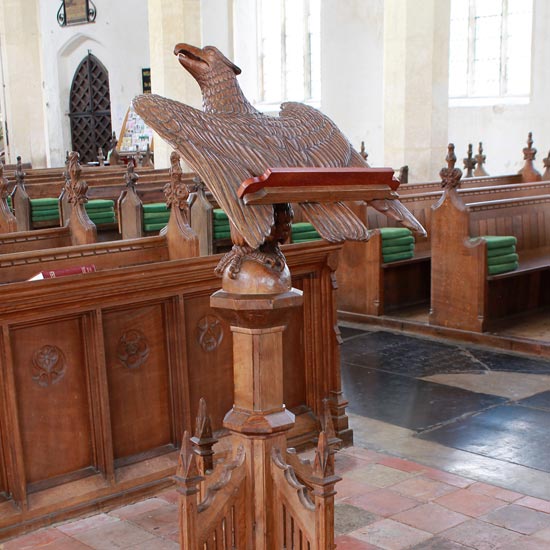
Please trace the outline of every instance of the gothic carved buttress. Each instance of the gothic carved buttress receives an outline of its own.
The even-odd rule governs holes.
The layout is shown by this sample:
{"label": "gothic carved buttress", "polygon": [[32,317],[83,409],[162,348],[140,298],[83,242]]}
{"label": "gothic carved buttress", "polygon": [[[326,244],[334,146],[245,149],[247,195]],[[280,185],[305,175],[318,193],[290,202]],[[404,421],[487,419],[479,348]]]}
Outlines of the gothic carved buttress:
{"label": "gothic carved buttress", "polygon": [[144,334],[140,331],[136,329],[131,329],[123,333],[120,338],[117,347],[117,357],[124,366],[130,369],[136,369],[142,366],[148,358],[150,351],[148,342]]}
{"label": "gothic carved buttress", "polygon": [[196,330],[197,334],[197,341],[198,343],[204,351],[209,352],[215,350],[222,342],[224,335],[223,325],[221,319],[215,315],[209,314],[203,317],[198,321]]}
{"label": "gothic carved buttress", "polygon": [[61,349],[54,345],[45,345],[34,352],[32,360],[32,378],[40,387],[47,387],[60,381],[64,376],[66,369],[66,363],[64,355]]}

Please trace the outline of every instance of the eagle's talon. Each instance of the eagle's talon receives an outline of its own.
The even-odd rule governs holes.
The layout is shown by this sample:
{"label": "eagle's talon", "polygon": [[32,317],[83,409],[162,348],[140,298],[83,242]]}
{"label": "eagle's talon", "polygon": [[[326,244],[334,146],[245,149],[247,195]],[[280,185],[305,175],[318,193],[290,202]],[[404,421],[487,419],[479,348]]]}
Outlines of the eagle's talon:
{"label": "eagle's talon", "polygon": [[286,259],[278,247],[275,248],[269,252],[264,252],[249,246],[245,246],[233,245],[233,248],[222,257],[215,269],[216,276],[222,277],[226,271],[230,279],[236,279],[240,271],[244,260],[250,260],[265,266],[276,271],[282,272],[286,264]]}

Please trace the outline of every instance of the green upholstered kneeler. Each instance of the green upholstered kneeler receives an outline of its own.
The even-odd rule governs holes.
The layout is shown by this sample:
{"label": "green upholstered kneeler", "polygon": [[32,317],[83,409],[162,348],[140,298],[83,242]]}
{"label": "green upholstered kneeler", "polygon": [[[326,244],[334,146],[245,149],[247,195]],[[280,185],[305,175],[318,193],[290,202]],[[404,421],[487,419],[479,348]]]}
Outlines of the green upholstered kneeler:
{"label": "green upholstered kneeler", "polygon": [[167,206],[166,203],[151,203],[147,204],[143,204],[143,212],[146,213],[150,213],[167,212],[169,211]]}
{"label": "green upholstered kneeler", "polygon": [[144,220],[153,222],[156,221],[168,220],[169,216],[169,212],[144,212],[143,215]]}
{"label": "green upholstered kneeler", "polygon": [[414,238],[411,234],[410,236],[391,238],[382,238],[382,245],[383,249],[386,247],[390,247],[401,246],[416,243]]}
{"label": "green upholstered kneeler", "polygon": [[214,209],[213,212],[213,216],[214,220],[228,220],[227,214],[221,209]]}
{"label": "green upholstered kneeler", "polygon": [[32,210],[31,217],[32,221],[42,221],[55,220],[59,220],[59,211],[56,207],[55,209],[39,210],[38,211]]}
{"label": "green upholstered kneeler", "polygon": [[409,252],[405,252],[393,254],[384,254],[383,257],[383,261],[386,263],[403,260],[410,259],[414,257],[414,252],[410,251]]}
{"label": "green upholstered kneeler", "polygon": [[506,246],[511,246],[511,245],[515,246],[517,243],[517,238],[514,236],[482,236],[481,238],[487,242],[487,248],[489,249],[500,248]]}
{"label": "green upholstered kneeler", "polygon": [[384,246],[382,247],[382,251],[383,255],[387,255],[399,253],[410,252],[414,252],[414,244],[406,244],[408,245],[394,246]]}
{"label": "green upholstered kneeler", "polygon": [[488,271],[489,275],[494,275],[512,271],[518,268],[518,261],[513,263],[496,265],[492,266],[488,266]]}
{"label": "green upholstered kneeler", "polygon": [[148,232],[151,231],[159,231],[164,227],[166,226],[166,223],[147,223],[149,224],[144,224],[144,230]]}
{"label": "green upholstered kneeler", "polygon": [[54,207],[57,208],[59,202],[57,198],[38,198],[36,199],[31,199],[30,202],[32,208],[50,208]]}
{"label": "green upholstered kneeler", "polygon": [[510,254],[488,258],[488,267],[493,266],[505,264],[517,263],[519,259],[518,253]]}
{"label": "green upholstered kneeler", "polygon": [[308,222],[299,222],[291,224],[292,232],[295,233],[299,233],[314,230],[314,228],[312,224]]}
{"label": "green upholstered kneeler", "polygon": [[226,230],[228,231],[214,231],[214,239],[223,239],[230,238],[230,230]]}
{"label": "green upholstered kneeler", "polygon": [[86,210],[110,210],[108,209],[114,210],[114,201],[105,199],[93,199],[95,200],[88,201],[85,205]]}
{"label": "green upholstered kneeler", "polygon": [[516,247],[512,245],[513,246],[507,246],[499,248],[488,249],[487,254],[488,258],[491,258],[497,256],[502,256],[506,255],[513,254],[516,252]]}
{"label": "green upholstered kneeler", "polygon": [[383,227],[385,228],[380,228],[380,232],[383,240],[402,237],[411,236],[412,232],[409,229],[401,227]]}
{"label": "green upholstered kneeler", "polygon": [[88,211],[88,215],[91,221],[95,224],[100,224],[115,223],[116,220],[114,212],[97,213],[89,212]]}

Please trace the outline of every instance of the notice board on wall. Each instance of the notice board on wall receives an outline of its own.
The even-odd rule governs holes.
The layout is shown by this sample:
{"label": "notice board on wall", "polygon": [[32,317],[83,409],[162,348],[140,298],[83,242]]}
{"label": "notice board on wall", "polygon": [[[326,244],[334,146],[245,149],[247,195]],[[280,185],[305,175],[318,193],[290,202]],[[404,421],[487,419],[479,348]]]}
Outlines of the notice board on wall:
{"label": "notice board on wall", "polygon": [[117,149],[120,152],[134,152],[137,150],[143,152],[147,150],[147,144],[152,152],[153,148],[153,131],[135,111],[131,105],[130,105],[123,122],[118,142]]}

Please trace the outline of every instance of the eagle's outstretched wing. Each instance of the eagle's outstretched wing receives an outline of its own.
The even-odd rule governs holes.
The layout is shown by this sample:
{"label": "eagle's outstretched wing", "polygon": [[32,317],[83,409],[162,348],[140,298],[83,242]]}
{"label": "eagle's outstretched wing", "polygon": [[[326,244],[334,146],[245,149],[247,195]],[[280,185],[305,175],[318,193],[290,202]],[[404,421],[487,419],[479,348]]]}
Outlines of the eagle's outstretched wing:
{"label": "eagle's outstretched wing", "polygon": [[133,103],[136,112],[168,142],[178,151],[189,165],[207,184],[214,197],[220,206],[227,214],[231,222],[249,245],[255,248],[262,244],[270,233],[273,223],[273,207],[263,205],[247,206],[237,198],[237,190],[241,182],[250,177],[262,173],[262,169],[265,165],[260,153],[252,146],[247,146],[246,142],[239,136],[241,127],[232,124],[228,117],[214,116],[175,101],[151,94],[134,98]]}

